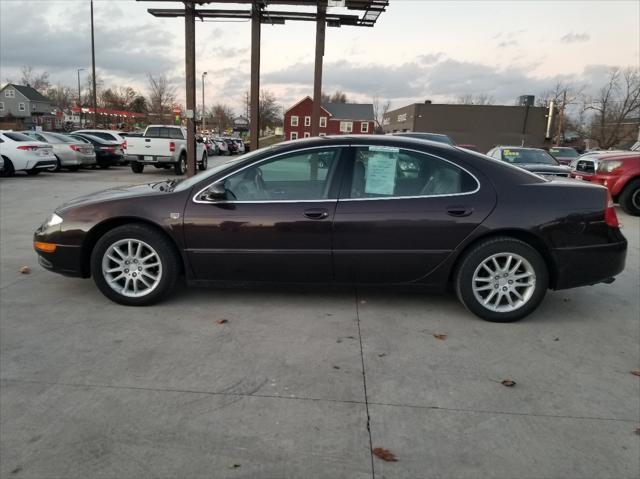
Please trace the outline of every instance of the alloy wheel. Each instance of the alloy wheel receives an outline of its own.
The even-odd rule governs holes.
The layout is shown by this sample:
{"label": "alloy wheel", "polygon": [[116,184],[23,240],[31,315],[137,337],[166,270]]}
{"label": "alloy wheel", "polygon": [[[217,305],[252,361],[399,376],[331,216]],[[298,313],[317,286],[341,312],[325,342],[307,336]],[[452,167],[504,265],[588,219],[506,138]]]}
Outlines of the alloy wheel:
{"label": "alloy wheel", "polygon": [[486,308],[495,312],[509,312],[517,310],[530,300],[535,290],[536,284],[535,270],[526,258],[514,253],[499,253],[490,256],[480,263],[473,274],[472,287],[475,298]]}
{"label": "alloy wheel", "polygon": [[147,243],[138,239],[129,238],[120,240],[110,245],[103,255],[102,264],[102,273],[109,287],[118,293],[131,298],[143,297],[156,289],[162,278],[162,264],[158,253]]}

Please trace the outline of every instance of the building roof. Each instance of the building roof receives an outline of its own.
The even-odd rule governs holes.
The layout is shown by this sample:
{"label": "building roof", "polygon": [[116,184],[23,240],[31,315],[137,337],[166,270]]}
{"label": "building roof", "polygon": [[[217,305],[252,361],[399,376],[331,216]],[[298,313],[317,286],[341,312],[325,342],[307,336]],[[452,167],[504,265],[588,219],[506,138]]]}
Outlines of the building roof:
{"label": "building roof", "polygon": [[323,103],[322,107],[328,111],[335,119],[354,120],[374,121],[374,115],[373,104],[338,103]]}
{"label": "building roof", "polygon": [[12,86],[30,101],[49,102],[50,100],[41,94],[36,90],[29,85],[23,86],[24,85],[19,85],[8,83],[1,91],[5,89],[9,86]]}

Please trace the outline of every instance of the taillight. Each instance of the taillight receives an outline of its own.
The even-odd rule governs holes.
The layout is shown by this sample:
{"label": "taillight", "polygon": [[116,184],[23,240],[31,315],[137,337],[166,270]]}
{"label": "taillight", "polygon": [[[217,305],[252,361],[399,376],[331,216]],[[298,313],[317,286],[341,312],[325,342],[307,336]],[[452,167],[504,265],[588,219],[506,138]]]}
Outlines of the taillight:
{"label": "taillight", "polygon": [[605,223],[610,227],[615,228],[619,228],[620,224],[616,213],[613,201],[610,194],[607,189],[606,207],[605,212]]}
{"label": "taillight", "polygon": [[81,150],[81,147],[77,145],[72,144],[71,146],[70,144],[70,147],[72,150],[77,152]]}
{"label": "taillight", "polygon": [[170,142],[169,145],[170,152],[175,152],[175,142]]}
{"label": "taillight", "polygon": [[39,146],[21,145],[17,147],[18,150],[31,151],[35,151],[41,148]]}
{"label": "taillight", "polygon": [[127,148],[127,142],[126,139],[122,145],[122,147],[125,151]]}

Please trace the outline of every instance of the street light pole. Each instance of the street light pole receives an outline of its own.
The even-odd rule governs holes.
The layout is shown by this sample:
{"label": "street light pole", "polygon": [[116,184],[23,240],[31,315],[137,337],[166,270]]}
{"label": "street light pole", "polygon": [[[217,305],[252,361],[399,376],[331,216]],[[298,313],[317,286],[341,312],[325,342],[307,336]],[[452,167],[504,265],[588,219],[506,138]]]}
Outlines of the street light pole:
{"label": "street light pole", "polygon": [[80,76],[80,72],[86,70],[85,68],[79,68],[81,69],[77,69],[77,73],[78,91],[78,100],[77,104],[80,109],[81,107],[81,89]]}
{"label": "street light pole", "polygon": [[96,77],[95,62],[95,55],[94,32],[94,21],[93,4],[93,0],[91,0],[90,6],[91,8],[91,38],[92,60],[92,83],[93,89],[92,96],[92,100],[94,112],[93,117],[93,127],[97,129],[97,114],[98,116],[97,107]]}
{"label": "street light pole", "polygon": [[204,136],[204,134],[206,123],[206,119],[205,100],[205,77],[207,74],[206,70],[202,75],[202,132]]}

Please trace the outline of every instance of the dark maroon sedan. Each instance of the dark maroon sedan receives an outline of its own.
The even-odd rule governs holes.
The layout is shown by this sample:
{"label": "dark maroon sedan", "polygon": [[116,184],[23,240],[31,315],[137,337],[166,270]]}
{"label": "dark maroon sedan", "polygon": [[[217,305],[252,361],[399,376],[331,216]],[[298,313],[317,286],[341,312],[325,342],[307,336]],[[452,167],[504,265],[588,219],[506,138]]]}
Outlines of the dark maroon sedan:
{"label": "dark maroon sedan", "polygon": [[523,318],[537,307],[548,290],[609,282],[623,270],[627,246],[605,188],[575,181],[551,181],[500,161],[452,146],[403,137],[362,135],[315,138],[288,142],[253,152],[189,179],[117,188],[84,197],[62,206],[35,232],[35,247],[43,267],[68,275],[92,278],[108,298],[125,305],[149,305],[166,297],[182,273],[190,283],[251,282],[398,284],[440,290],[452,286],[465,307],[486,320],[505,322]]}

